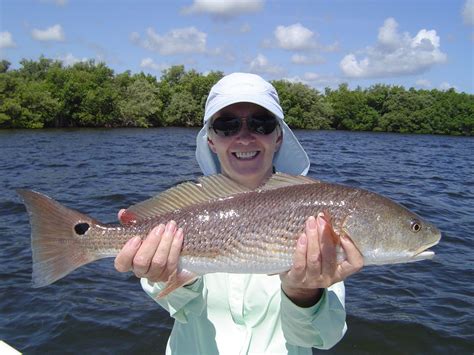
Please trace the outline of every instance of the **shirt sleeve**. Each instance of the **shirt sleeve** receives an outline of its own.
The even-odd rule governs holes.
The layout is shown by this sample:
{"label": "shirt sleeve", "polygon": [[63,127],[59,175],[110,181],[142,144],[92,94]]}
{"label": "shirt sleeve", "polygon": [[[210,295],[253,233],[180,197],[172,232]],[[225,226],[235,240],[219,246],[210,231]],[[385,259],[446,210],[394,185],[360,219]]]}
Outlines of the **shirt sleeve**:
{"label": "shirt sleeve", "polygon": [[182,323],[187,323],[189,315],[193,313],[197,315],[201,314],[205,306],[205,290],[202,277],[200,277],[192,284],[178,288],[163,298],[158,298],[158,294],[165,288],[165,282],[159,282],[153,283],[144,278],[141,279],[141,284],[144,291],[162,307],[169,312],[171,317]]}
{"label": "shirt sleeve", "polygon": [[311,307],[303,308],[296,305],[281,291],[281,316],[282,328],[286,341],[290,344],[303,347],[313,347],[321,349],[328,349],[332,347],[340,341],[344,335],[347,329],[345,321],[346,317],[345,306],[345,287],[343,282],[339,282],[324,290],[323,294],[318,303]]}

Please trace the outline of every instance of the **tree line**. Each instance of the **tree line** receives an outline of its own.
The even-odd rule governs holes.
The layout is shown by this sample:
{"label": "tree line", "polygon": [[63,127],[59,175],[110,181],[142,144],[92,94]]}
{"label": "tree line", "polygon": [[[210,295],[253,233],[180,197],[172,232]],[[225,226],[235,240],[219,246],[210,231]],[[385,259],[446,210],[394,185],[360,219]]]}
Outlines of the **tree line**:
{"label": "tree line", "polygon": [[[178,65],[163,71],[159,79],[149,74],[133,74],[129,71],[117,74],[105,64],[92,61],[78,63],[67,67],[60,61],[41,57],[37,60],[21,60],[19,69],[10,69],[11,63],[5,60],[0,61],[0,128],[98,127],[152,127],[175,126],[193,127],[201,125],[205,101],[211,88],[224,74],[219,71],[213,71],[205,75]],[[342,84],[336,89],[326,88],[323,93],[302,83],[294,83],[283,80],[271,81],[277,89],[287,122],[292,128],[395,132],[464,135],[472,135],[474,128],[474,95],[456,92],[453,88],[447,91],[406,89],[402,87],[379,84],[364,89],[360,88],[350,90],[347,84]]]}

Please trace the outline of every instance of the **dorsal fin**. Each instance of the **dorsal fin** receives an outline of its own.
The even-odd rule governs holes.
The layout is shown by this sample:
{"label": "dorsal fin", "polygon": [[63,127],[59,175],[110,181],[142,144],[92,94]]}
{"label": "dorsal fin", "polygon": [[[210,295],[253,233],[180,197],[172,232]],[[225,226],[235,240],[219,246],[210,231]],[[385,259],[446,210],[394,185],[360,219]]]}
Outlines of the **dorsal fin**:
{"label": "dorsal fin", "polygon": [[[252,190],[235,182],[229,178],[223,175],[200,176],[197,183],[191,182],[184,182],[156,196],[134,205],[125,210],[120,218],[123,224],[131,224],[200,203],[226,198],[239,193],[244,193]],[[261,191],[270,190],[295,185],[317,183],[319,182],[308,177],[302,176],[294,176],[282,173],[276,173],[261,187],[256,190]]]}
{"label": "dorsal fin", "polygon": [[263,191],[267,190],[271,190],[289,186],[305,184],[311,184],[320,183],[319,181],[305,176],[299,175],[296,176],[283,173],[277,173],[272,175],[270,179],[262,186],[257,190]]}
{"label": "dorsal fin", "polygon": [[197,183],[191,182],[184,182],[156,196],[134,205],[128,208],[122,215],[120,219],[128,221],[130,223],[136,223],[143,220],[197,204],[211,201],[228,197],[238,193],[243,193],[251,190],[222,175],[213,175],[211,176],[204,176],[199,178]]}

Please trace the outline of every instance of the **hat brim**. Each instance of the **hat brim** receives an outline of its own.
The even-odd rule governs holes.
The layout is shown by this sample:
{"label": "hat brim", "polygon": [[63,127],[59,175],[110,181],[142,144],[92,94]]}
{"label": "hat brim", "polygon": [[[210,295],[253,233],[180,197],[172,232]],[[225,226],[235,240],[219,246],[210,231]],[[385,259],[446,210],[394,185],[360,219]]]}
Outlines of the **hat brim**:
{"label": "hat brim", "polygon": [[228,106],[236,103],[245,102],[256,104],[266,109],[272,113],[281,120],[282,120],[284,116],[281,108],[275,100],[271,99],[267,96],[250,94],[248,95],[244,94],[234,95],[230,95],[220,94],[218,98],[214,99],[206,110],[204,118],[204,123],[208,125],[208,123],[215,113]]}

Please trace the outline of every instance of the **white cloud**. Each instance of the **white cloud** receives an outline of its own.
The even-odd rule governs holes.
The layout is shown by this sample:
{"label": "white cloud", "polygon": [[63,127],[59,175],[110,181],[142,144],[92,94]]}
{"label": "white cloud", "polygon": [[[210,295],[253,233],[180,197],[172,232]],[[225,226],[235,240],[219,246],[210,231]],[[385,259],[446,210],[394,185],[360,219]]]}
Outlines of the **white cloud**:
{"label": "white cloud", "polygon": [[82,62],[87,62],[89,59],[85,57],[81,59],[80,59],[76,57],[70,53],[68,53],[68,54],[64,56],[60,56],[55,59],[62,61],[64,65],[69,66],[71,66],[77,63]]}
{"label": "white cloud", "polygon": [[202,53],[206,52],[206,48],[207,34],[198,30],[194,27],[188,27],[186,28],[174,29],[165,34],[161,35],[157,33],[151,28],[147,28],[147,39],[141,40],[140,35],[135,32],[130,35],[131,41],[140,45],[148,50],[155,51],[163,55],[187,54],[194,53]]}
{"label": "white cloud", "polygon": [[194,0],[194,3],[190,6],[182,8],[182,14],[208,14],[216,18],[223,19],[227,19],[248,13],[260,12],[263,8],[264,0],[227,0],[223,1],[215,0]]}
{"label": "white cloud", "polygon": [[453,90],[458,91],[457,87],[447,82],[444,82],[440,84],[439,87],[440,90],[446,91],[450,89],[455,89]]}
{"label": "white cloud", "polygon": [[150,69],[156,71],[162,71],[169,68],[171,66],[167,64],[161,64],[155,63],[153,59],[148,57],[141,60],[140,67],[146,69]]}
{"label": "white cloud", "polygon": [[318,55],[310,55],[310,56],[298,54],[294,54],[291,58],[291,62],[294,64],[303,65],[312,65],[321,64],[325,63],[325,59],[322,57]]}
{"label": "white cloud", "polygon": [[323,92],[326,87],[335,88],[344,81],[342,79],[331,75],[322,75],[317,73],[311,72],[306,72],[302,77],[298,76],[284,78],[284,80],[294,83],[302,83],[306,85],[311,86]]}
{"label": "white cloud", "polygon": [[65,37],[64,32],[61,25],[57,24],[44,30],[34,29],[31,32],[32,37],[36,40],[41,41],[64,41]]}
{"label": "white cloud", "polygon": [[392,18],[388,18],[379,30],[378,41],[376,45],[372,47],[368,47],[361,52],[363,58],[358,59],[356,54],[350,53],[343,58],[340,63],[340,68],[347,77],[370,78],[405,75],[421,73],[426,71],[436,64],[444,63],[447,58],[446,54],[440,51],[440,39],[437,35],[435,30],[431,30],[421,29],[413,39],[408,33],[399,34],[398,29],[398,23]]}
{"label": "white cloud", "polygon": [[432,86],[431,82],[429,80],[425,79],[420,79],[415,82],[415,83],[418,87],[429,88],[433,87]]}
{"label": "white cloud", "polygon": [[0,49],[3,48],[12,48],[16,47],[16,43],[14,41],[12,36],[10,32],[6,31],[2,32],[0,32]]}
{"label": "white cloud", "polygon": [[249,67],[249,71],[253,73],[260,74],[279,75],[283,73],[284,69],[281,67],[276,65],[272,65],[269,61],[264,55],[260,54],[258,54],[255,58],[250,61]]}
{"label": "white cloud", "polygon": [[286,27],[284,26],[279,26],[275,29],[274,34],[278,46],[283,49],[290,50],[306,50],[311,49],[315,47],[314,33],[310,30],[299,23],[297,23]]}
{"label": "white cloud", "polygon": [[339,44],[338,42],[328,45],[321,44],[318,40],[319,35],[304,26],[300,22],[289,26],[277,26],[274,32],[274,39],[264,39],[262,42],[262,46],[268,48],[272,48],[274,47],[290,51],[303,52],[314,52],[318,51],[329,52],[334,52],[339,50]]}
{"label": "white cloud", "polygon": [[474,0],[466,0],[466,1],[464,5],[462,13],[463,21],[466,25],[474,26]]}

